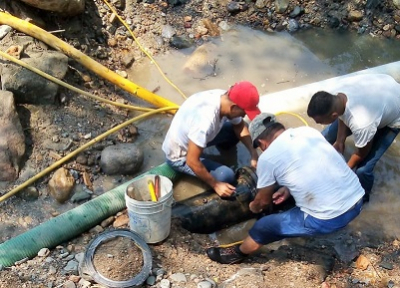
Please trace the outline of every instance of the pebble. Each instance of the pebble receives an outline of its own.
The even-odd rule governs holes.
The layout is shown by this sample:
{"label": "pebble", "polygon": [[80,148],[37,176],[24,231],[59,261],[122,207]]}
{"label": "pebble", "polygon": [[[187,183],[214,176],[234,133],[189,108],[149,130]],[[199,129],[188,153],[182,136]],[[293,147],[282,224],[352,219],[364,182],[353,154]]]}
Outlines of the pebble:
{"label": "pebble", "polygon": [[162,279],[160,282],[160,288],[169,288],[171,284],[169,280],[167,279]]}
{"label": "pebble", "polygon": [[63,285],[63,288],[76,288],[76,286],[74,282],[70,280],[66,281]]}
{"label": "pebble", "polygon": [[57,273],[57,269],[53,266],[52,265],[50,266],[49,267],[48,273],[51,275],[53,275]]}
{"label": "pebble", "polygon": [[187,282],[186,276],[182,273],[175,273],[170,276],[170,279],[175,282]]}
{"label": "pebble", "polygon": [[78,271],[78,262],[74,260],[70,260],[64,268],[65,271],[68,272],[74,273]]}
{"label": "pebble", "polygon": [[152,286],[156,283],[156,278],[153,276],[149,276],[146,281],[146,284]]}
{"label": "pebble", "polygon": [[81,253],[78,253],[75,255],[75,259],[80,263],[84,260],[84,254],[82,251]]}
{"label": "pebble", "polygon": [[7,25],[1,25],[0,28],[0,40],[4,38],[11,30],[12,32],[12,27],[11,27]]}
{"label": "pebble", "polygon": [[82,278],[81,278],[78,283],[79,285],[79,287],[84,288],[92,287],[91,286],[91,282],[88,281]]}
{"label": "pebble", "polygon": [[50,250],[47,248],[44,248],[40,249],[37,255],[37,256],[41,257],[45,257],[49,255],[50,254]]}
{"label": "pebble", "polygon": [[202,281],[197,284],[197,288],[212,288],[212,284],[210,282],[206,281]]}

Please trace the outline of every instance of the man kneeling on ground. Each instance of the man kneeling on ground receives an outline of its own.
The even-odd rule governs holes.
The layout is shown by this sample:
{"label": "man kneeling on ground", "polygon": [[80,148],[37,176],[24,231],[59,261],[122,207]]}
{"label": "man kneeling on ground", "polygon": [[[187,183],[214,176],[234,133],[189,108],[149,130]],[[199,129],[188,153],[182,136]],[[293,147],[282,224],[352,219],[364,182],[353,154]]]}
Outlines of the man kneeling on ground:
{"label": "man kneeling on ground", "polygon": [[[256,251],[264,245],[286,238],[318,235],[331,233],[344,227],[358,215],[362,208],[364,191],[356,175],[347,165],[338,152],[325,139],[319,131],[310,127],[303,127],[286,129],[282,124],[276,121],[274,115],[262,113],[251,122],[249,128],[254,148],[259,147],[263,152],[259,157],[257,168],[258,181],[256,198],[248,206],[253,213],[260,213],[274,204],[282,204],[291,194],[296,202],[296,207],[284,212],[265,216],[256,221],[243,243],[238,245],[227,248],[214,247],[207,249],[208,258],[223,264],[230,264],[242,262],[250,254]],[[283,186],[276,191],[276,184]]]}

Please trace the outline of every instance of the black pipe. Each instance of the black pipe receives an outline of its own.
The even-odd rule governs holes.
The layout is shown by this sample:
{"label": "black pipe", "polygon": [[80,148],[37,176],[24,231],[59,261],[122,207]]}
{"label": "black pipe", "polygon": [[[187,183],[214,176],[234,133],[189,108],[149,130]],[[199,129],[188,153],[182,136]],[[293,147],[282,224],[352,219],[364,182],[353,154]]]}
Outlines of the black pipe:
{"label": "black pipe", "polygon": [[[207,234],[215,232],[241,222],[254,218],[259,218],[270,213],[277,213],[283,210],[287,210],[295,205],[294,201],[292,197],[279,205],[273,205],[271,211],[255,214],[250,211],[249,204],[255,197],[257,189],[256,190],[257,176],[253,167],[241,167],[236,173],[237,181],[236,190],[233,196],[229,198],[221,198],[211,189],[187,199],[176,203],[172,209],[172,217],[178,220],[183,228],[193,233]],[[276,189],[280,188],[277,185]]]}

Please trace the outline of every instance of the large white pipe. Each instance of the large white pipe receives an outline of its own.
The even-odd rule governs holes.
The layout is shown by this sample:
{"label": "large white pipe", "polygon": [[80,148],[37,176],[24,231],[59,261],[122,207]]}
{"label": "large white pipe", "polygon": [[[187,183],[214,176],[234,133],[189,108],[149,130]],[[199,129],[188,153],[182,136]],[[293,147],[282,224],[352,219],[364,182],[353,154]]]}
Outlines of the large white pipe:
{"label": "large white pipe", "polygon": [[317,82],[282,91],[276,92],[270,94],[262,95],[260,99],[259,107],[261,111],[275,113],[283,111],[301,112],[305,112],[309,101],[314,93],[323,90],[329,91],[330,87],[342,79],[359,74],[373,74],[377,73],[390,75],[400,83],[400,61],[399,61],[371,68],[340,76]]}

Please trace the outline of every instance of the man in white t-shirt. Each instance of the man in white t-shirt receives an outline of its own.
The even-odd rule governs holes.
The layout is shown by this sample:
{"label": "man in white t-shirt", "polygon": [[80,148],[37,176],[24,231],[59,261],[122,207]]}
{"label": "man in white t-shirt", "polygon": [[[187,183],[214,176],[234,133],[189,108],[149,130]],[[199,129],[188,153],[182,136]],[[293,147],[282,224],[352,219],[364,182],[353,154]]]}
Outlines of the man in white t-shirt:
{"label": "man in white t-shirt", "polygon": [[320,124],[331,124],[322,131],[323,135],[342,155],[345,148],[345,140],[351,134],[353,135],[356,149],[347,162],[348,166],[355,171],[366,193],[364,202],[369,201],[369,195],[372,189],[374,181],[373,171],[377,162],[389,147],[399,133],[400,123],[400,85],[391,76],[383,74],[368,74],[349,77],[339,81],[334,87],[330,87],[329,92],[319,91],[313,95],[308,106],[307,114]]}
{"label": "man in white t-shirt", "polygon": [[256,167],[258,156],[256,150],[252,147],[251,140],[247,126],[243,119],[246,114],[251,120],[261,112],[258,108],[259,94],[255,86],[249,82],[243,81],[234,84],[228,91],[218,89],[199,92],[189,97],[179,109],[173,119],[162,146],[164,152],[166,156],[166,161],[174,170],[198,177],[212,187],[220,197],[229,197],[234,193],[235,173],[231,168],[203,157],[202,153],[205,148],[214,145],[227,148],[236,145],[239,140],[247,147],[251,156],[251,165]]}
{"label": "man in white t-shirt", "polygon": [[[262,246],[272,242],[291,237],[320,235],[336,231],[344,227],[360,213],[362,207],[364,191],[357,177],[352,170],[348,167],[343,159],[321,134],[318,130],[308,127],[291,128],[286,130],[282,124],[275,121],[274,114],[262,113],[251,122],[249,128],[254,147],[259,147],[263,152],[259,157],[257,168],[257,193],[254,200],[248,206],[253,213],[260,213],[273,204],[280,204],[292,195],[297,206],[289,210],[281,213],[267,215],[257,220],[242,244],[226,248],[214,247],[207,249],[207,254],[212,260],[225,264],[239,263]],[[282,187],[275,191],[276,184]]]}

